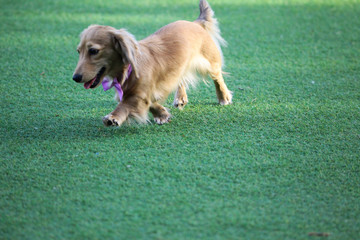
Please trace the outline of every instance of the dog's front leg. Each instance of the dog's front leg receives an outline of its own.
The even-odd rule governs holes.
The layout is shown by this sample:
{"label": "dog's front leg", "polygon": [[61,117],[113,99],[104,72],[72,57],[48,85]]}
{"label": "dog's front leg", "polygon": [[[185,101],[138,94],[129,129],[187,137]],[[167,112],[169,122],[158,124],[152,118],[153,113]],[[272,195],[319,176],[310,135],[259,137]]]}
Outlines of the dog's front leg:
{"label": "dog's front leg", "polygon": [[154,120],[157,124],[161,125],[170,121],[171,114],[168,112],[166,108],[155,102],[156,103],[152,103],[150,107],[150,111],[153,115],[154,116]]}
{"label": "dog's front leg", "polygon": [[103,118],[103,122],[105,126],[119,126],[125,122],[129,117],[133,118],[139,122],[143,123],[147,122],[148,118],[147,116],[150,104],[150,100],[145,93],[138,92],[136,95],[126,98],[121,102],[118,105],[114,111]]}
{"label": "dog's front leg", "polygon": [[122,125],[123,122],[125,122],[129,115],[129,106],[123,103],[119,103],[115,110],[109,114],[107,115],[102,119],[105,126],[118,126]]}

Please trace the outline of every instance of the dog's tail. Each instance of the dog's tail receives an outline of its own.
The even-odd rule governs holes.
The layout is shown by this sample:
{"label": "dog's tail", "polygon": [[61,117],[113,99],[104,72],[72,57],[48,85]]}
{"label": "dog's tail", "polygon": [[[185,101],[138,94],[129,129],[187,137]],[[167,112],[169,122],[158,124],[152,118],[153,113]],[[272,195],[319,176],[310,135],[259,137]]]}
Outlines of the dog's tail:
{"label": "dog's tail", "polygon": [[220,28],[219,28],[217,19],[215,18],[214,17],[214,12],[211,8],[209,4],[206,0],[200,0],[200,5],[199,3],[200,10],[200,14],[198,18],[198,19],[194,21],[199,24],[210,34],[212,38],[219,50],[222,57],[222,53],[221,46],[225,46],[228,44],[227,43],[221,36]]}

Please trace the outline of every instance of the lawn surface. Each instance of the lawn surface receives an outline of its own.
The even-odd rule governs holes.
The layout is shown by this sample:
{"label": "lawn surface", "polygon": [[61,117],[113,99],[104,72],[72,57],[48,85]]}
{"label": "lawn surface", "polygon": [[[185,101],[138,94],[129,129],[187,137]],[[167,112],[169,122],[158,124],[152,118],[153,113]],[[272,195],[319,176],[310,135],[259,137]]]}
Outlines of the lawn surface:
{"label": "lawn surface", "polygon": [[210,0],[220,22],[223,35],[230,45],[224,49],[228,86],[234,93],[233,105],[218,107],[213,84],[202,84],[189,91],[189,103],[182,112],[171,107],[172,95],[166,104],[173,115],[172,123],[161,126],[154,124],[125,126],[118,128],[105,128],[100,119],[114,109],[113,93],[98,89],[90,91],[72,81],[71,77],[78,58],[76,50],[80,32],[89,25],[94,23],[126,28],[140,40],[166,24],[179,19],[194,20],[198,17],[198,0],[141,0],[135,1],[113,0],[61,0],[0,0],[0,65],[1,77],[0,152],[0,239],[231,239],[320,239],[315,236],[307,236],[311,231],[331,234],[326,239],[360,239],[360,0]]}

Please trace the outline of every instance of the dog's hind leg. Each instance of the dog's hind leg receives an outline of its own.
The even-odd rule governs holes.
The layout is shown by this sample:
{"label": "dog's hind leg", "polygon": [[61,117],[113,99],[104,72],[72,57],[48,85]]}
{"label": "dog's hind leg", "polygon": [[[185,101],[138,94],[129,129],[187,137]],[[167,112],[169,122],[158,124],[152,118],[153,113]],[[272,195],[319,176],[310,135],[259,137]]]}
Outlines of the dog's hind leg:
{"label": "dog's hind leg", "polygon": [[188,102],[187,93],[186,95],[186,90],[185,86],[181,85],[180,85],[177,90],[175,94],[173,105],[173,106],[182,110]]}
{"label": "dog's hind leg", "polygon": [[232,103],[232,94],[227,87],[224,81],[222,73],[221,65],[219,64],[212,64],[212,68],[209,74],[210,76],[213,80],[215,85],[217,97],[220,105],[227,105]]}
{"label": "dog's hind leg", "polygon": [[157,124],[161,125],[165,123],[169,122],[171,115],[167,110],[167,109],[158,103],[157,102],[153,102],[150,107],[150,111],[153,115],[154,116],[154,120]]}

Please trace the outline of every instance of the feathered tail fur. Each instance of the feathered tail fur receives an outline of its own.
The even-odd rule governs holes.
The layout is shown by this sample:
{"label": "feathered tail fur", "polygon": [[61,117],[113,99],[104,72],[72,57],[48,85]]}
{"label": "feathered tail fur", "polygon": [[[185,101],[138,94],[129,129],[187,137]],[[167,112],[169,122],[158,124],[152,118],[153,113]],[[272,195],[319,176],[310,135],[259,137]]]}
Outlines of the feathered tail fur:
{"label": "feathered tail fur", "polygon": [[206,0],[200,0],[199,9],[200,7],[200,14],[198,18],[195,22],[199,24],[210,34],[212,38],[219,50],[221,55],[222,61],[224,64],[222,51],[220,46],[227,46],[227,42],[221,37],[221,32],[216,18],[214,18],[214,12],[211,8],[209,4]]}

